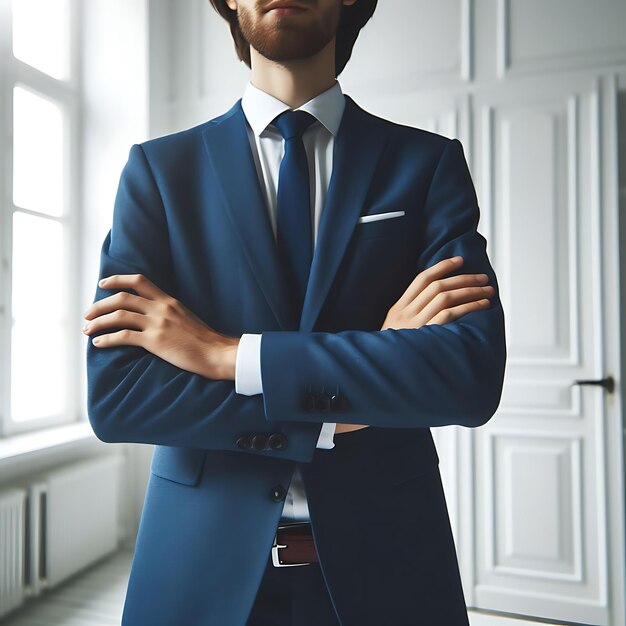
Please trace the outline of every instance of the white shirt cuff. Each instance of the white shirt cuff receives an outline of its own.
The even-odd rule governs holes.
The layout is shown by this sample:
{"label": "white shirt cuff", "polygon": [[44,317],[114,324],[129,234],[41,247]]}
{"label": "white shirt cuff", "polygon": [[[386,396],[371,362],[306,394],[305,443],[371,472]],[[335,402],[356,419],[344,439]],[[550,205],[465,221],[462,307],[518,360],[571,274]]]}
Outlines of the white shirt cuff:
{"label": "white shirt cuff", "polygon": [[260,354],[261,334],[242,334],[238,347],[236,356],[235,375],[235,391],[240,394],[247,395],[255,395],[263,392],[260,368]]}
{"label": "white shirt cuff", "polygon": [[[235,392],[244,395],[254,395],[263,393],[260,363],[260,350],[262,334],[253,334],[243,333],[237,348],[235,371]],[[323,423],[316,447],[324,449],[331,449],[335,446],[334,437],[336,423]]]}
{"label": "white shirt cuff", "polygon": [[326,449],[332,449],[335,445],[334,440],[334,436],[336,425],[336,423],[323,423],[318,440],[316,447]]}

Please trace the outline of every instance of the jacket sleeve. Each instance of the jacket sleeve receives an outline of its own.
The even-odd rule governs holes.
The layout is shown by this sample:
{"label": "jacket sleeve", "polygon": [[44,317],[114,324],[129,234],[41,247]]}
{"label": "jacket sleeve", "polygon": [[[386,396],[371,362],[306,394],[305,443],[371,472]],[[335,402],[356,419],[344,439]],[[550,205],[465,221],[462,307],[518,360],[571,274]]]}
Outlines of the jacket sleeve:
{"label": "jacket sleeve", "polygon": [[[141,347],[127,345],[105,348],[96,348],[89,337],[87,342],[86,355],[88,388],[87,407],[89,420],[97,437],[106,442],[132,442],[196,448],[231,450],[308,462],[313,454],[321,425],[308,423],[268,424],[265,419],[261,395],[245,396],[235,392],[234,381],[210,379],[177,367]],[[176,285],[173,276],[166,216],[159,192],[143,149],[140,145],[133,145],[121,176],[114,206],[112,226],[102,244],[98,279],[115,274],[142,273],[164,291],[176,297]],[[256,434],[264,434],[265,440],[276,431],[285,435],[285,447],[257,449],[251,441]],[[97,286],[94,302],[117,292],[103,289]],[[117,330],[109,328],[92,336]],[[241,438],[247,439],[247,446],[242,448]],[[263,443],[263,436],[256,441]]]}
{"label": "jacket sleeve", "polygon": [[461,255],[465,262],[455,273],[486,273],[495,291],[489,308],[467,314],[454,322],[443,325],[429,325],[414,329],[390,329],[379,331],[349,330],[336,333],[320,332],[263,332],[261,342],[261,367],[265,416],[268,421],[285,420],[320,422],[355,423],[381,427],[416,428],[457,424],[472,427],[483,425],[494,414],[500,402],[506,361],[504,318],[496,277],[486,253],[486,240],[477,231],[479,209],[475,191],[460,142],[451,139],[443,150],[430,183],[422,215],[417,273],[445,258]]}

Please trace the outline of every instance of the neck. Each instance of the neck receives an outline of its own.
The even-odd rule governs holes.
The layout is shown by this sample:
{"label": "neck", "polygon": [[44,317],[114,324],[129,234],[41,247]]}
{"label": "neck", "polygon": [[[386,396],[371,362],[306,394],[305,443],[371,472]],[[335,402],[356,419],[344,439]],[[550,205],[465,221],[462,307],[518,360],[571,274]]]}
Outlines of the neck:
{"label": "neck", "polygon": [[305,59],[283,62],[275,62],[264,57],[251,47],[251,75],[250,80],[253,85],[287,104],[292,108],[297,108],[334,85],[336,81],[335,72],[335,41],[334,39],[315,55]]}

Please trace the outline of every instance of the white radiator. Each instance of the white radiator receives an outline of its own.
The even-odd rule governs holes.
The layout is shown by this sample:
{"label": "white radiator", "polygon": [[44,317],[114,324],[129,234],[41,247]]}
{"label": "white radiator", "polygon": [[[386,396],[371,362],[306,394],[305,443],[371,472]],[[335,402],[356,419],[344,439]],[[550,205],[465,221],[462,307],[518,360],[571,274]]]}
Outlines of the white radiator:
{"label": "white radiator", "polygon": [[0,492],[0,617],[11,611],[23,602],[24,594],[24,571],[26,491],[19,489],[7,489]]}
{"label": "white radiator", "polygon": [[119,529],[120,470],[124,459],[119,456],[104,456],[53,469],[45,474],[39,474],[20,484],[23,489],[6,490],[6,496],[0,498],[0,617],[23,602],[25,597],[38,595],[43,589],[54,586],[117,548]]}

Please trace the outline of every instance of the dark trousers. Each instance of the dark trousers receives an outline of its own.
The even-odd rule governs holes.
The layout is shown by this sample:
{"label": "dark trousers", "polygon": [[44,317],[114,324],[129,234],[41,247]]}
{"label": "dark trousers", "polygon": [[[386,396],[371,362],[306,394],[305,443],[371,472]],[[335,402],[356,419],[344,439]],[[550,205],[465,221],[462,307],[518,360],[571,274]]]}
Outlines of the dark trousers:
{"label": "dark trousers", "polygon": [[341,626],[335,612],[318,563],[294,567],[273,567],[271,553],[246,626]]}

